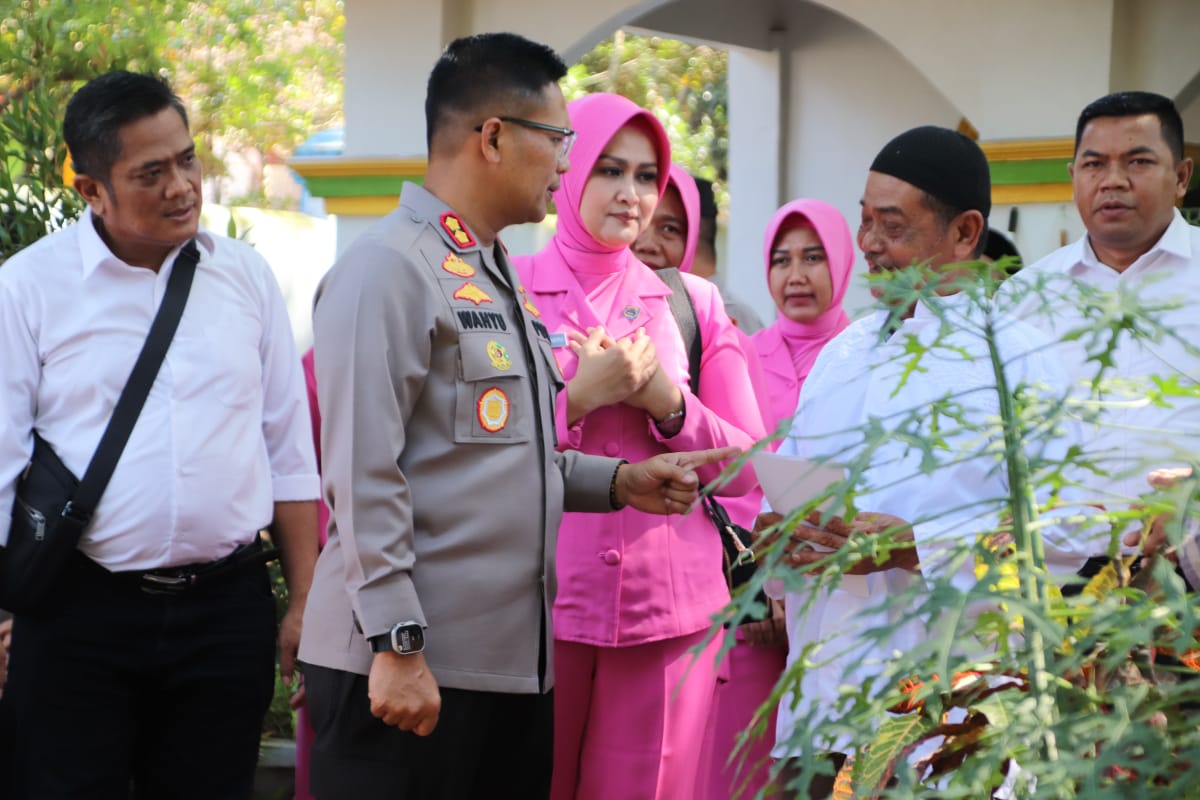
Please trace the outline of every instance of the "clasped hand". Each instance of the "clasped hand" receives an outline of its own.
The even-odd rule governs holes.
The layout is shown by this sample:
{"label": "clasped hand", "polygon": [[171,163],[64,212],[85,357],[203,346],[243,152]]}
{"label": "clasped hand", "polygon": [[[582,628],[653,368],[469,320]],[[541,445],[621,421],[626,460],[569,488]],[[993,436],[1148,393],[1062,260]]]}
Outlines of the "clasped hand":
{"label": "clasped hand", "polygon": [[679,406],[681,400],[678,388],[673,385],[661,367],[654,344],[643,328],[639,328],[632,337],[615,340],[601,327],[589,328],[586,337],[574,331],[569,333],[571,348],[578,360],[577,370],[567,386],[568,424],[573,424],[592,411],[605,406],[622,403],[645,410],[656,418],[660,418]]}

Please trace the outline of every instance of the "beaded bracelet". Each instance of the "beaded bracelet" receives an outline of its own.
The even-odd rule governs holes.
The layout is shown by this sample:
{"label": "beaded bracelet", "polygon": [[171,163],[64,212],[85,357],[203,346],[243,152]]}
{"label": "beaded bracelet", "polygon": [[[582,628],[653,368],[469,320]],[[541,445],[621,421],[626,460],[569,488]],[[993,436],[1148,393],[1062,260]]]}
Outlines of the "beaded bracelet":
{"label": "beaded bracelet", "polygon": [[621,459],[611,478],[609,490],[609,499],[611,508],[615,511],[623,509],[625,505],[618,501],[616,492],[617,482],[617,477],[620,467],[629,463],[626,459]]}

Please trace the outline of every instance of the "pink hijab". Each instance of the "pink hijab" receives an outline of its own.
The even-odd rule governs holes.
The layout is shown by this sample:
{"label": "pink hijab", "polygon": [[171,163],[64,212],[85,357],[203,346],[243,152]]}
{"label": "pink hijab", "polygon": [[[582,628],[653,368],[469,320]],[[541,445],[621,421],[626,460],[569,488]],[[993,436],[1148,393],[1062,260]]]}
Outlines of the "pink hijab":
{"label": "pink hijab", "polygon": [[677,164],[671,163],[668,182],[678,190],[683,206],[687,229],[684,254],[678,268],[682,272],[691,272],[698,241],[700,217],[700,199],[698,187],[693,177]]}
{"label": "pink hijab", "polygon": [[658,176],[659,196],[664,191],[668,177],[666,166],[670,163],[670,145],[664,128],[654,115],[621,96],[605,92],[583,96],[567,105],[572,127],[579,132],[570,156],[571,169],[562,176],[559,189],[553,195],[558,218],[556,233],[549,243],[532,259],[536,268],[540,268],[542,262],[557,262],[575,272],[595,274],[611,274],[624,270],[631,263],[643,266],[633,255],[629,247],[610,248],[597,242],[587,230],[579,211],[584,188],[599,157],[614,135],[632,120],[642,120],[656,151],[660,168]]}
{"label": "pink hijab", "polygon": [[[796,323],[778,312],[776,322],[753,336],[768,381],[777,384],[771,387],[771,418],[766,420],[768,431],[794,414],[802,385],[824,345],[849,325],[849,320],[842,306],[849,283],[854,258],[853,241],[847,222],[838,210],[830,204],[814,199],[798,199],[784,205],[774,215],[768,224],[764,240],[764,261],[769,279],[771,252],[780,232],[796,224],[807,224],[814,228],[826,251],[832,286],[831,304],[817,319],[807,323]],[[779,378],[795,378],[786,382],[787,386],[780,384]]]}

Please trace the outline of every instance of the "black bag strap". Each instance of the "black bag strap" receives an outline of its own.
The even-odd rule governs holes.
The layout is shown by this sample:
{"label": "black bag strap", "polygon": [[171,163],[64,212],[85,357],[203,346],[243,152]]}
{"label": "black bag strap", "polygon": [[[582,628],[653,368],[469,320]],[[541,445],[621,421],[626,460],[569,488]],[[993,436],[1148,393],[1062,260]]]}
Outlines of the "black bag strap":
{"label": "black bag strap", "polygon": [[677,268],[666,268],[655,271],[661,280],[672,290],[668,303],[686,346],[688,356],[689,384],[693,394],[698,395],[703,344],[701,338],[695,306]]}
{"label": "black bag strap", "polygon": [[84,526],[88,524],[113,473],[155,380],[179,324],[190,290],[199,257],[199,253],[194,240],[189,240],[175,259],[162,300],[144,343],[103,435],[73,496],[61,514]]}
{"label": "black bag strap", "polygon": [[[663,268],[655,271],[661,280],[673,291],[668,298],[668,303],[685,344],[688,356],[689,385],[694,396],[699,394],[700,368],[703,346],[695,306],[678,269],[674,268]],[[705,495],[704,502],[706,510],[717,528],[727,533],[737,544],[739,553],[745,548],[733,528],[727,513],[712,495]]]}

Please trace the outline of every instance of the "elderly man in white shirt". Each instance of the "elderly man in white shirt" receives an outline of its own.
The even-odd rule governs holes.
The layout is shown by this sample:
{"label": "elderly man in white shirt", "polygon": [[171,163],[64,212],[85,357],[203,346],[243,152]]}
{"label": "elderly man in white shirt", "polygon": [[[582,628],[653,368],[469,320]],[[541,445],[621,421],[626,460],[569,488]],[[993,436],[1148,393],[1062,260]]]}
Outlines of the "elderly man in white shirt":
{"label": "elderly man in white shirt", "polygon": [[[891,596],[920,583],[922,574],[945,569],[944,550],[956,543],[973,544],[976,534],[994,530],[1008,493],[1005,471],[992,448],[999,409],[991,358],[981,329],[986,315],[976,299],[953,294],[933,297],[904,311],[895,330],[887,329],[896,315],[884,309],[853,324],[824,348],[803,388],[792,431],[778,453],[806,459],[851,460],[869,446],[864,429],[873,420],[888,427],[908,418],[917,437],[944,439],[929,453],[898,436],[885,440],[871,453],[855,503],[863,511],[850,523],[853,530],[874,533],[896,527],[912,547],[894,549],[883,563],[861,560],[836,588],[818,592],[790,591],[786,597],[790,668],[801,658],[817,663],[805,669],[799,689],[780,701],[775,758],[793,758],[812,746],[833,752],[835,765],[849,742],[797,743],[796,727],[836,712],[842,684],[855,686],[880,671],[889,651],[907,649],[928,636],[924,626],[899,607],[888,615],[864,613]],[[915,263],[928,263],[934,269],[979,257],[991,203],[987,160],[974,142],[954,131],[927,126],[903,133],[885,146],[873,163],[864,189],[858,242],[873,273],[897,270]],[[1043,357],[1018,357],[1037,349],[1038,333],[1017,321],[999,324],[996,334],[1009,386],[1055,383],[1056,368]],[[848,538],[831,525],[829,529],[801,526],[791,533],[822,548],[792,552],[789,561],[800,570],[827,557],[829,547],[842,547]],[[1086,546],[1063,536],[1047,544],[1048,557],[1056,569],[1074,572],[1087,556]],[[860,635],[867,628],[893,627],[887,649]],[[969,561],[951,580],[963,589],[976,582]],[[907,370],[914,341],[927,348],[916,371]],[[958,405],[958,416],[938,416],[936,404],[945,399]],[[808,787],[812,797],[824,797],[831,785],[819,778]],[[963,273],[946,269],[940,273],[947,293]],[[783,783],[795,780],[797,768],[789,763],[780,773]],[[1063,450],[1063,442],[1054,439],[1043,446]]]}
{"label": "elderly man in white shirt", "polygon": [[[1200,449],[1200,395],[1193,390],[1200,379],[1200,335],[1200,229],[1187,224],[1175,206],[1187,190],[1193,171],[1192,159],[1184,157],[1182,121],[1171,99],[1147,92],[1123,92],[1102,97],[1083,110],[1077,123],[1075,159],[1070,168],[1076,204],[1087,231],[1081,239],[1056,251],[1019,273],[1006,297],[1019,316],[1052,338],[1076,396],[1093,407],[1098,417],[1085,439],[1085,453],[1108,475],[1091,480],[1096,501],[1115,508],[1133,503],[1147,490],[1146,475],[1152,469],[1191,463]],[[1124,330],[1114,339],[1060,341],[1069,331],[1095,325],[1107,308],[1117,309],[1123,297],[1140,328],[1153,334],[1145,338]],[[1094,386],[1101,363],[1095,356],[1108,346],[1111,366]],[[1174,384],[1185,390],[1155,401],[1151,396],[1162,386]]]}
{"label": "elderly man in white shirt", "polygon": [[75,186],[90,205],[81,220],[19,252],[0,271],[0,542],[7,542],[16,481],[29,460],[36,430],[77,477],[84,473],[142,346],[182,247],[194,238],[200,255],[182,318],[136,424],[72,564],[44,608],[16,619],[5,695],[19,733],[11,771],[0,777],[0,796],[22,798],[129,797],[195,798],[250,796],[263,715],[273,693],[275,611],[258,532],[269,526],[282,551],[291,600],[279,636],[281,671],[289,680],[316,552],[316,506],[319,489],[303,383],[282,297],[265,260],[240,242],[199,230],[200,171],[183,106],[162,80],[115,71],[87,83],[69,102],[63,127],[77,174]]}

